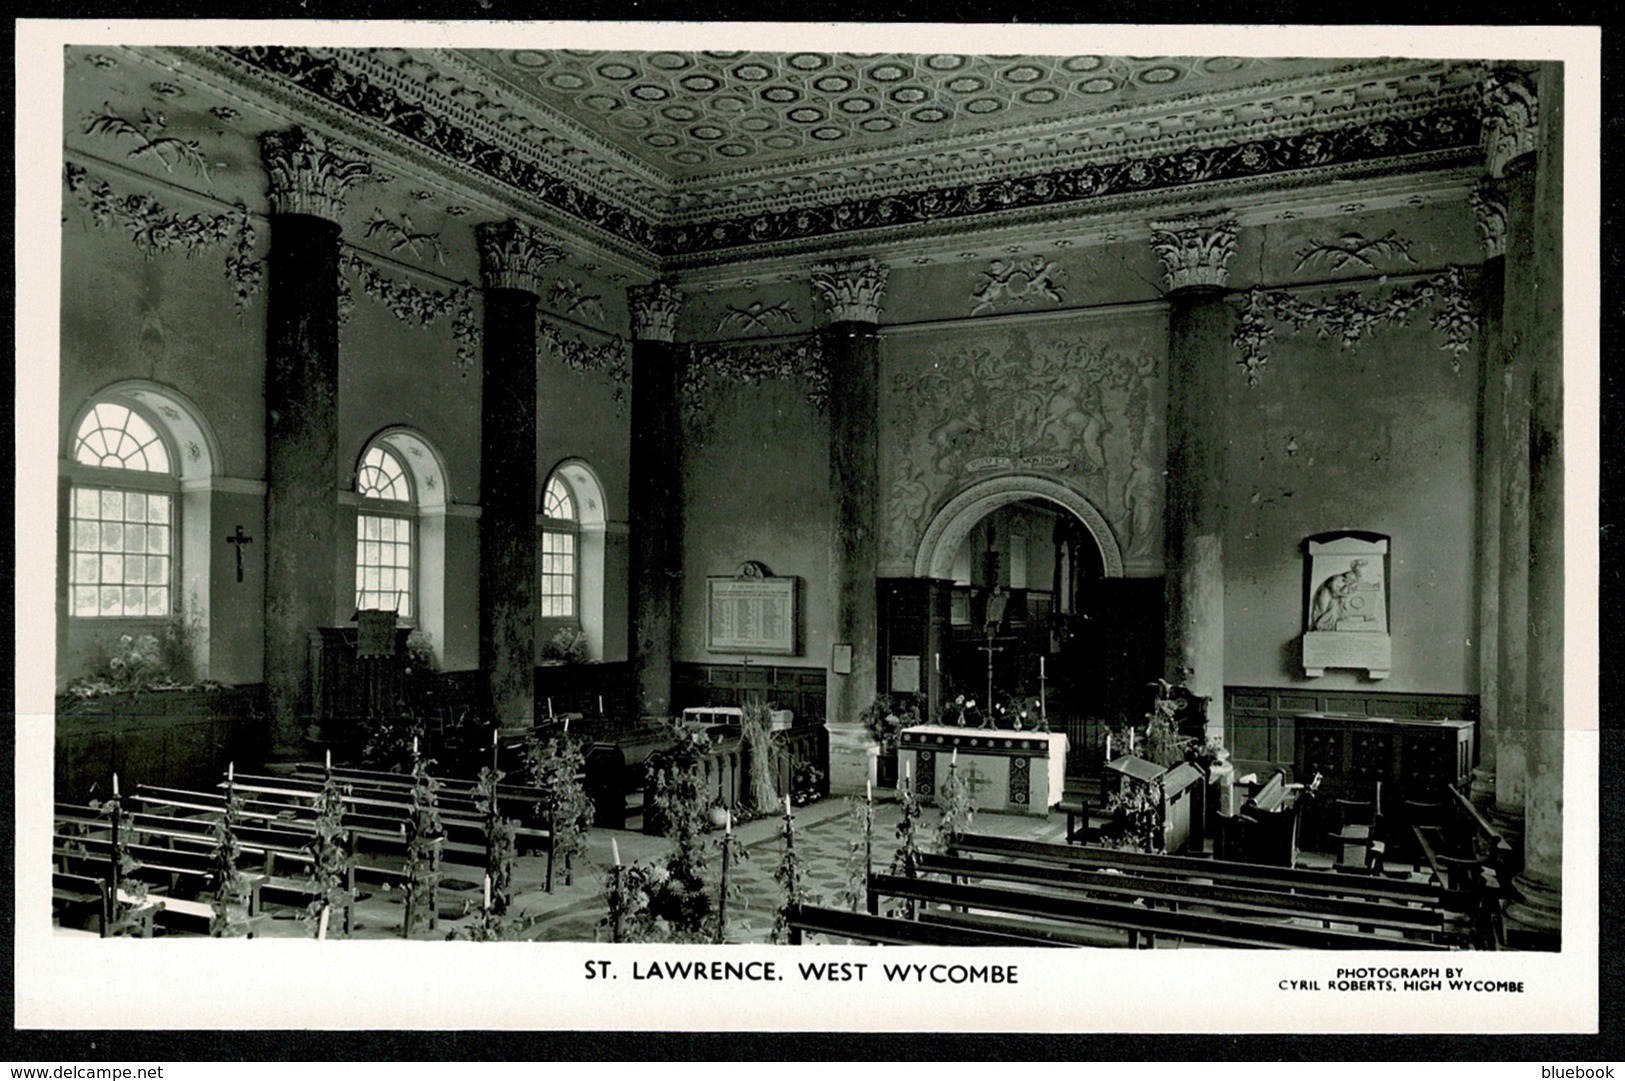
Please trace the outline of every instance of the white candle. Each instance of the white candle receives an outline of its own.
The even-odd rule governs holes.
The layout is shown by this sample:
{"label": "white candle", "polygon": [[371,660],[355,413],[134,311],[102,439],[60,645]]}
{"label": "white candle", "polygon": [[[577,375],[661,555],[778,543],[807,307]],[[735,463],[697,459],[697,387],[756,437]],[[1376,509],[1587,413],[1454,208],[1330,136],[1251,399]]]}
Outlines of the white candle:
{"label": "white candle", "polygon": [[601,694],[598,697],[598,713],[603,716],[604,713],[603,700]]}
{"label": "white candle", "polygon": [[1112,757],[1112,734],[1108,732],[1105,738],[1105,757],[1108,762]]}
{"label": "white candle", "polygon": [[554,719],[554,711],[550,696],[547,699],[548,714],[550,719]]}
{"label": "white candle", "polygon": [[566,717],[563,723],[563,730],[564,734],[568,735],[568,730],[570,718]]}
{"label": "white candle", "polygon": [[119,794],[119,789],[118,776],[115,771],[112,775],[112,790],[113,796],[117,797]]}
{"label": "white candle", "polygon": [[872,781],[866,779],[866,802],[872,803]]}
{"label": "white candle", "polygon": [[491,879],[489,874],[487,873],[484,878],[483,901],[485,910],[489,910],[491,906]]}
{"label": "white candle", "polygon": [[619,867],[621,862],[617,839],[611,838],[613,858],[615,866]]}
{"label": "white candle", "polygon": [[1042,681],[1045,675],[1045,657],[1040,654],[1040,675]]}
{"label": "white candle", "polygon": [[412,746],[412,752],[414,756],[417,756],[419,751],[419,742],[418,737],[414,736]]}
{"label": "white candle", "polygon": [[317,940],[325,940],[327,934],[330,912],[330,908],[324,907],[321,912],[318,929]]}
{"label": "white candle", "polygon": [[912,770],[912,759],[904,763],[904,775],[905,781],[911,780]]}
{"label": "white candle", "polygon": [[787,793],[784,797],[785,814],[788,818],[791,814],[791,798]]}
{"label": "white candle", "polygon": [[493,727],[492,744],[494,750],[498,745],[499,729]]}
{"label": "white candle", "polygon": [[956,766],[957,764],[958,747],[955,747],[952,752],[950,766]]}
{"label": "white candle", "polygon": [[234,781],[234,761],[228,763],[228,782]]}
{"label": "white candle", "polygon": [[[327,749],[325,756],[325,767],[327,771],[331,771],[332,766],[331,757],[331,750]],[[325,915],[325,908],[324,913]]]}
{"label": "white candle", "polygon": [[731,825],[732,817],[731,812],[725,812],[725,835],[731,835]]}

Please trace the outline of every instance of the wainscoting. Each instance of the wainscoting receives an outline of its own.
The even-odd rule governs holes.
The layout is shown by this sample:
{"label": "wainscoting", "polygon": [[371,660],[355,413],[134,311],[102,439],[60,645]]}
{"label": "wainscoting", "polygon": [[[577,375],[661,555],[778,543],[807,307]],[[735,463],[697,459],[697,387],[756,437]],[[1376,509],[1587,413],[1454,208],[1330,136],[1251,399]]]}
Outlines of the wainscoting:
{"label": "wainscoting", "polygon": [[825,718],[826,700],[826,671],[822,668],[750,664],[710,664],[680,663],[673,667],[673,710],[678,713],[685,707],[712,705],[730,706],[741,705],[750,700],[760,700],[775,708],[788,709],[794,713],[794,724],[821,724]]}
{"label": "wainscoting", "polygon": [[1376,717],[1446,719],[1478,721],[1478,699],[1476,695],[1400,693],[1371,690],[1323,690],[1308,688],[1226,687],[1225,696],[1226,742],[1240,773],[1279,766],[1291,771],[1295,756],[1295,715],[1310,712],[1337,712]]}

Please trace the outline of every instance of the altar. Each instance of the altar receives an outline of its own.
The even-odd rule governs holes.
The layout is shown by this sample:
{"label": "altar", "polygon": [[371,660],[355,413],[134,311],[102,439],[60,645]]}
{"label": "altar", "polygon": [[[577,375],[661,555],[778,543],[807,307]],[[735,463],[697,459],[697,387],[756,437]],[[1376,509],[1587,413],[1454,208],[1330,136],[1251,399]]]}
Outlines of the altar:
{"label": "altar", "polygon": [[1062,799],[1068,743],[1064,733],[922,725],[905,729],[899,735],[898,764],[900,776],[912,776],[919,801],[931,804],[957,750],[957,775],[970,785],[976,810],[1041,815]]}

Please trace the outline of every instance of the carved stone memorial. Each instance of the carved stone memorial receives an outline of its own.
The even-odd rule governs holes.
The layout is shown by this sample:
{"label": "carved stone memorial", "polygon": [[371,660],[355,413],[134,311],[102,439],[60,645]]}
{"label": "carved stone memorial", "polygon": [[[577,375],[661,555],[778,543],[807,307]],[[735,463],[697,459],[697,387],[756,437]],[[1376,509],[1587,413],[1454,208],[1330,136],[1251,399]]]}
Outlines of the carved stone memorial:
{"label": "carved stone memorial", "polygon": [[1364,669],[1369,679],[1380,679],[1390,675],[1392,646],[1389,625],[1386,581],[1390,538],[1372,533],[1341,532],[1310,538],[1305,542],[1307,564],[1305,622],[1302,646],[1303,667],[1307,676],[1320,677],[1328,667]]}

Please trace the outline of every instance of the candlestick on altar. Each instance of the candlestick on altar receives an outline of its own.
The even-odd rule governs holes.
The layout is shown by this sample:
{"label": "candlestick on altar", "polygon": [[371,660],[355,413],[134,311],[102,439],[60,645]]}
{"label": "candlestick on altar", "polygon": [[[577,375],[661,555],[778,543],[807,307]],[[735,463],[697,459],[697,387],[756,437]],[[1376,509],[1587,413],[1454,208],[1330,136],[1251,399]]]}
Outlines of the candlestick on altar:
{"label": "candlestick on altar", "polygon": [[1047,729],[1046,686],[1045,658],[1041,653],[1040,658],[1040,696],[1039,701],[1041,718]]}

